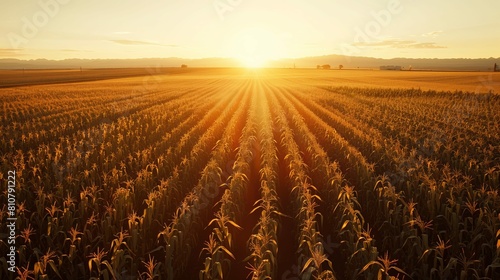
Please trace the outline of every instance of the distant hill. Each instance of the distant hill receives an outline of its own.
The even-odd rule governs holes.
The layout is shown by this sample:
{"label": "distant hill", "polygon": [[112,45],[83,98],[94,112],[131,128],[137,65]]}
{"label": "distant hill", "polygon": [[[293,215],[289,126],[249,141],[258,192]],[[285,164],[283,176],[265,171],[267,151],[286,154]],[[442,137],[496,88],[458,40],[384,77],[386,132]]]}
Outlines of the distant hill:
{"label": "distant hill", "polygon": [[293,59],[285,59],[273,62],[273,67],[293,67],[294,63],[298,67],[315,67],[318,65],[330,64],[333,69],[338,69],[338,65],[343,65],[344,69],[355,68],[372,68],[379,69],[380,66],[389,65],[395,65],[400,66],[404,69],[409,69],[410,65],[415,70],[440,70],[463,71],[492,71],[495,63],[500,64],[500,58],[468,59],[464,58],[444,59],[423,59],[401,58],[386,59],[367,57],[354,57],[338,55],[327,55],[325,56],[308,57]]}
{"label": "distant hill", "polygon": [[77,69],[81,67],[84,68],[144,68],[167,67],[181,67],[182,63],[190,67],[238,67],[238,63],[236,60],[227,58],[210,58],[194,59],[172,58],[144,58],[142,59],[76,59],[54,60],[39,59],[33,60],[5,59],[0,59],[0,69]]}
{"label": "distant hill", "polygon": [[[396,65],[407,69],[411,66],[415,70],[440,70],[463,71],[492,71],[494,63],[500,64],[500,58],[493,58],[471,59],[462,58],[446,59],[423,59],[401,58],[386,59],[367,57],[354,57],[339,55],[327,55],[323,56],[283,59],[271,61],[267,66],[278,68],[316,68],[316,65],[321,65],[330,64],[333,69],[337,69],[339,65],[343,65],[344,69],[371,68],[377,69],[381,66],[386,65]],[[0,59],[0,69],[57,69],[98,68],[124,68],[139,67],[143,68],[150,67],[180,67],[183,63],[190,67],[240,67],[241,63],[238,60],[230,58],[211,58],[191,59],[177,58],[173,57],[171,58],[116,59],[76,59],[54,60],[39,59],[33,60],[5,59]]]}

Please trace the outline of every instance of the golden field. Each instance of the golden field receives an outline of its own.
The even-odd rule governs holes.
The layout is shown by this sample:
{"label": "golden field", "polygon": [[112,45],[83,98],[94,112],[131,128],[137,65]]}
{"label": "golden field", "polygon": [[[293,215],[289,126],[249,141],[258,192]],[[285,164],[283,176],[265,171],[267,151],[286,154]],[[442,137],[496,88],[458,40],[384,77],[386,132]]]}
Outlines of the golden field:
{"label": "golden field", "polygon": [[339,70],[295,69],[258,69],[194,68],[187,69],[155,67],[145,68],[111,69],[92,69],[28,70],[0,70],[0,88],[25,85],[46,84],[113,79],[127,77],[186,74],[187,78],[194,78],[199,75],[212,77],[220,75],[245,75],[250,72],[257,72],[263,75],[271,74],[277,76],[283,76],[300,78],[309,82],[314,79],[316,84],[324,84],[335,83],[335,86],[342,86],[400,88],[420,88],[425,90],[452,91],[459,90],[473,92],[500,92],[500,74],[493,72],[451,72],[429,71],[390,71],[349,69]]}
{"label": "golden field", "polygon": [[[0,246],[0,279],[446,279],[498,279],[500,275],[500,95],[500,73],[290,69],[156,69],[32,70],[0,71],[1,128],[0,143],[2,190],[7,189],[9,171],[15,171],[17,272],[7,271],[7,236],[2,235]],[[0,228],[7,228],[9,197],[7,191],[0,193]]]}

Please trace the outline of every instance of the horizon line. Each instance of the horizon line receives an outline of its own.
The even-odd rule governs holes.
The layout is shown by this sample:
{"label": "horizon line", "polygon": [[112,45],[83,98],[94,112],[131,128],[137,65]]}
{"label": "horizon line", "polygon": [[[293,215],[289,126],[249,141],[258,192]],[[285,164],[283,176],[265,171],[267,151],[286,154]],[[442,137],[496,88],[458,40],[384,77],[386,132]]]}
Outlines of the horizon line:
{"label": "horizon line", "polygon": [[[8,60],[31,61],[42,60],[55,61],[78,60],[89,60],[87,61],[96,60],[137,60],[160,59],[174,59],[195,60],[212,59],[216,59],[239,60],[235,57],[204,57],[198,58],[176,57],[152,57],[130,58],[69,58],[59,59],[37,58],[27,59],[8,57],[0,58],[0,60]],[[397,57],[387,58],[367,56],[353,56],[338,54],[328,54],[324,55],[295,57],[272,59],[268,61],[291,60],[298,59],[317,58],[331,56],[345,57],[354,58],[366,58],[387,60],[400,59],[411,59],[415,60],[424,59],[435,59],[439,60],[454,59],[474,59],[478,60],[483,59],[500,59],[500,57],[492,57],[494,56],[486,57],[445,57],[441,58],[435,57],[422,57],[418,58],[410,57]]]}

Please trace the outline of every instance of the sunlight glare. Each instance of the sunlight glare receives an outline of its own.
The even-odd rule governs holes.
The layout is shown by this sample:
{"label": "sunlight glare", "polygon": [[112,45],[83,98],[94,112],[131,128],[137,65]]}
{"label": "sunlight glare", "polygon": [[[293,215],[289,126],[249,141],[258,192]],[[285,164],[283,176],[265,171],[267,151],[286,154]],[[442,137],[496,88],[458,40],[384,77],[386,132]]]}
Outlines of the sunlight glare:
{"label": "sunlight glare", "polygon": [[241,62],[244,67],[251,68],[259,68],[267,66],[271,60],[282,58],[283,53],[279,53],[283,50],[283,43],[278,36],[269,30],[263,28],[253,27],[252,28],[242,29],[235,37],[235,41],[232,52],[237,59]]}

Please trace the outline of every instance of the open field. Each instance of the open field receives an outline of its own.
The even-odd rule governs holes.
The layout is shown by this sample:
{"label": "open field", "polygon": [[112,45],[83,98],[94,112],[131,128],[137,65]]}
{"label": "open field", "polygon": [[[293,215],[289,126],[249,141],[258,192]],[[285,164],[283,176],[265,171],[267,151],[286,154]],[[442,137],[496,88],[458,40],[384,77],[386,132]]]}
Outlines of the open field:
{"label": "open field", "polygon": [[[500,73],[282,69],[161,69],[157,71],[107,69],[82,75],[79,71],[0,71],[0,126],[0,161],[2,189],[0,196],[0,279],[15,279],[16,275],[47,279],[317,279],[387,279],[391,276],[407,279],[500,279]],[[8,244],[9,203],[13,193],[15,201],[16,244]],[[7,271],[10,246],[15,246],[17,273]],[[9,195],[7,188],[15,184],[15,191]]]}
{"label": "open field", "polygon": [[[302,81],[308,83],[331,85],[340,86],[397,88],[420,88],[424,90],[450,91],[489,92],[500,93],[500,72],[449,72],[427,71],[390,71],[368,70],[334,70],[300,69],[262,69],[258,71],[261,75],[271,74],[275,76],[291,78],[298,78]],[[210,68],[192,68],[188,69],[174,68],[150,67],[151,68],[99,69],[83,69],[82,71],[73,69],[63,70],[0,70],[0,88],[32,85],[79,82],[112,79],[127,77],[146,76],[149,82],[154,76],[163,75],[163,76],[185,74],[190,78],[201,77],[231,76],[246,75],[250,71],[255,73],[255,70],[240,69]]]}
{"label": "open field", "polygon": [[112,79],[127,77],[148,76],[152,76],[162,74],[171,74],[185,73],[186,70],[178,68],[162,68],[153,67],[149,68],[130,68],[122,69],[118,68],[102,69],[65,69],[43,70],[30,69],[28,70],[0,70],[0,88],[33,85],[70,83],[79,82]]}

